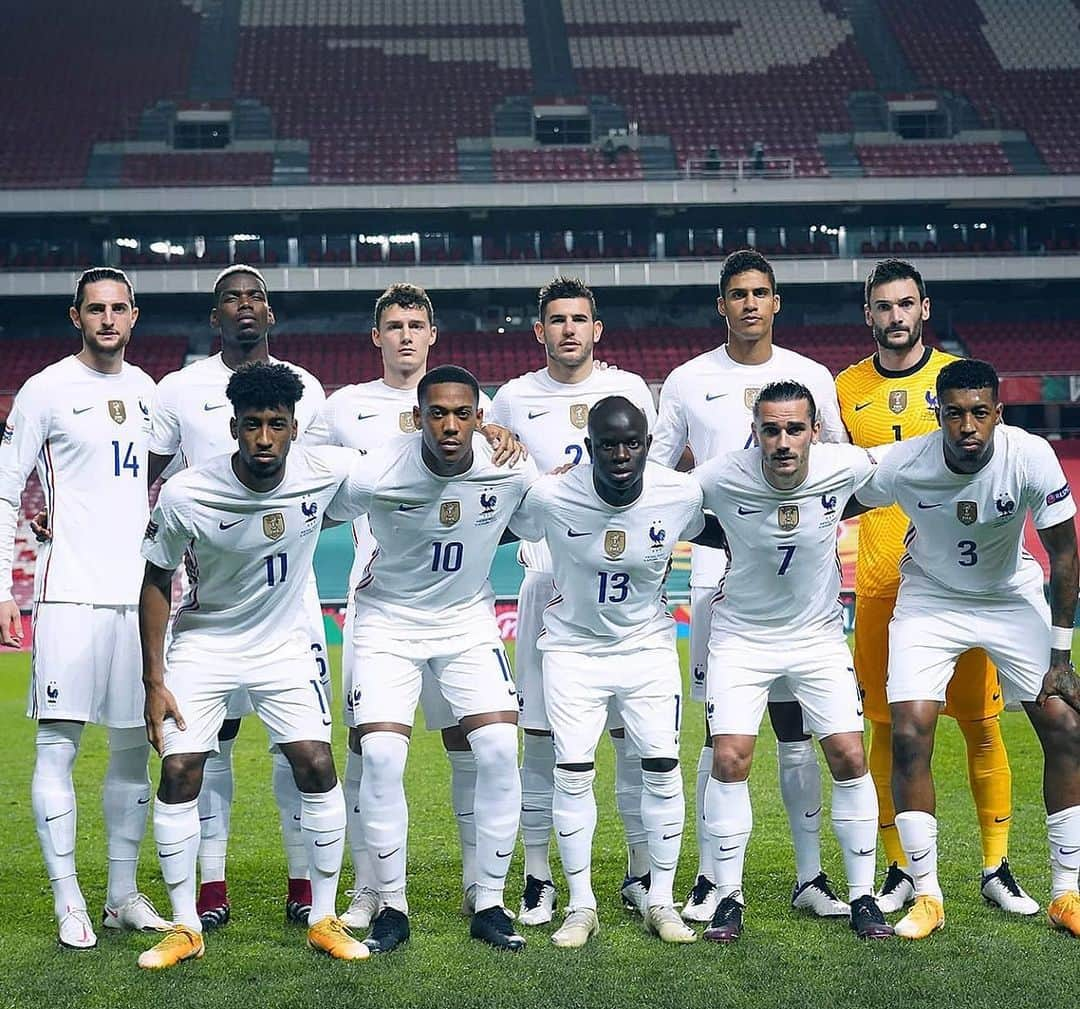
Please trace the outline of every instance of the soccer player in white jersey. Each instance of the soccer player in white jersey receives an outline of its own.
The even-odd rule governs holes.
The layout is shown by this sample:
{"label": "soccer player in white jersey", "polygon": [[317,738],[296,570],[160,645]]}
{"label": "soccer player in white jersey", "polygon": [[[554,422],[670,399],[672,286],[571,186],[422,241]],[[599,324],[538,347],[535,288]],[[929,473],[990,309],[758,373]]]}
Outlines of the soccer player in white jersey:
{"label": "soccer player in white jersey", "polygon": [[[1074,497],[1059,462],[1047,441],[1003,422],[996,372],[985,362],[961,359],[942,368],[936,383],[941,430],[894,446],[857,499],[870,507],[898,503],[911,520],[900,565],[901,581],[896,609],[890,623],[887,691],[893,731],[893,793],[897,812],[896,823],[915,885],[916,903],[896,927],[897,935],[921,940],[944,924],[943,900],[937,874],[937,825],[931,763],[936,722],[957,657],[970,647],[982,646],[996,665],[1007,705],[1024,706],[1044,751],[1043,793],[1047,811],[1052,901],[1047,911],[1052,925],[1080,936],[1080,774],[1080,685],[1070,660],[1077,595],[1078,568]],[[1041,566],[1023,548],[1024,523],[1029,512],[1050,560],[1050,604],[1045,601]]]}
{"label": "soccer player in white jersey", "polygon": [[[275,320],[264,278],[254,267],[234,264],[216,277],[210,323],[220,335],[221,351],[164,377],[159,386],[151,439],[150,483],[179,462],[194,466],[235,450],[235,441],[230,432],[231,411],[224,391],[237,368],[255,361],[272,361],[267,340]],[[232,752],[242,716],[253,709],[250,701],[241,690],[231,699],[218,748],[207,758],[200,800],[201,831],[199,911],[206,929],[225,925],[231,914],[225,872],[233,793]],[[287,921],[306,924],[311,901],[307,856],[300,824],[300,799],[288,761],[282,753],[274,751],[272,781],[282,827],[288,876],[285,911]],[[304,395],[295,408],[300,441],[309,446],[327,442],[324,414],[325,396],[321,383],[306,370],[290,364],[303,383]],[[313,574],[309,580],[306,609],[313,661],[329,694],[330,686],[322,613]]]}
{"label": "soccer player in white jersey", "polygon": [[425,674],[434,678],[468,739],[476,764],[474,812],[476,834],[475,901],[470,934],[496,947],[517,950],[524,945],[501,901],[519,823],[520,785],[517,768],[517,694],[495,620],[488,571],[500,537],[536,472],[532,462],[496,467],[490,447],[479,433],[478,384],[466,370],[445,365],[428,372],[418,384],[414,421],[423,433],[387,458],[368,489],[366,510],[378,548],[356,590],[352,642],[352,696],[345,720],[360,733],[364,764],[359,794],[348,799],[359,806],[382,906],[366,941],[375,952],[389,952],[410,938],[405,882],[408,815],[403,778],[414,713]]}
{"label": "soccer player in white jersey", "polygon": [[704,527],[701,489],[692,477],[647,461],[649,439],[646,413],[623,396],[600,399],[590,410],[586,448],[593,463],[539,479],[532,487],[512,523],[513,532],[546,542],[557,592],[545,608],[538,645],[543,657],[542,690],[556,751],[554,817],[560,854],[570,890],[566,920],[551,937],[556,946],[574,948],[584,945],[599,929],[596,898],[591,885],[592,842],[598,813],[593,795],[595,749],[611,707],[625,726],[644,778],[639,814],[647,834],[648,879],[646,929],[669,943],[689,943],[698,938],[674,909],[673,886],[686,813],[677,749],[682,705],[681,676],[672,620],[662,588],[672,552],[678,540],[697,536]]}
{"label": "soccer player in white jersey", "polygon": [[[366,959],[370,950],[350,934],[334,912],[346,823],[344,796],[334,770],[329,699],[311,663],[310,644],[303,616],[305,593],[323,513],[369,460],[351,450],[326,446],[289,450],[298,432],[294,408],[306,391],[298,375],[285,365],[256,362],[235,372],[227,386],[238,450],[184,470],[165,484],[146,530],[142,551],[147,562],[140,599],[146,730],[163,760],[154,812],[154,831],[162,873],[172,904],[174,925],[158,944],[139,956],[139,967],[162,969],[204,955],[203,926],[196,906],[195,871],[200,837],[198,799],[206,756],[215,749],[231,695],[240,688],[248,693],[272,740],[286,756],[301,796],[301,828],[311,870],[312,901],[308,945],[337,959]],[[166,656],[172,574],[182,559],[188,572],[188,591],[173,620]]]}
{"label": "soccer player in white jersey", "polygon": [[842,850],[849,890],[850,924],[860,939],[880,939],[893,935],[873,897],[877,825],[877,796],[864,758],[862,703],[843,629],[837,547],[838,526],[849,499],[869,478],[875,464],[865,449],[845,444],[815,444],[821,426],[812,392],[798,381],[784,380],[764,386],[753,405],[756,447],[715,458],[693,471],[703,490],[705,507],[715,514],[726,534],[729,565],[713,598],[707,681],[707,718],[712,739],[713,767],[706,789],[704,812],[711,839],[718,903],[704,938],[721,943],[735,942],[743,930],[743,861],[753,821],[748,781],[757,733],[774,682],[783,678],[800,705],[807,727],[818,737],[832,776],[832,823]]}
{"label": "soccer player in white jersey", "polygon": [[76,798],[71,775],[86,722],[108,727],[109,760],[101,790],[108,850],[108,880],[102,924],[113,929],[155,929],[167,926],[136,887],[136,868],[149,805],[148,748],[141,725],[142,690],[139,675],[137,605],[140,580],[137,526],[144,526],[149,512],[145,474],[154,390],[152,379],[123,359],[138,314],[131,285],[123,271],[94,267],[79,277],[69,317],[82,336],[82,350],[48,367],[26,382],[16,397],[0,442],[0,644],[21,644],[21,617],[12,595],[13,546],[22,490],[35,466],[54,522],[51,538],[39,549],[35,578],[31,685],[27,715],[37,720],[36,757],[31,786],[32,813],[52,889],[61,945],[80,950],[98,943],[75,872]]}
{"label": "soccer player in white jersey", "polygon": [[[535,338],[545,349],[546,367],[510,381],[498,389],[488,418],[512,430],[525,444],[541,473],[583,461],[586,426],[592,405],[608,395],[623,395],[645,412],[650,430],[656,418],[652,395],[642,378],[632,372],[595,367],[594,348],[603,333],[592,291],[577,278],[558,277],[539,291],[539,315],[534,327]],[[552,919],[556,898],[549,858],[554,784],[555,752],[543,700],[541,656],[537,646],[544,610],[554,594],[551,560],[545,541],[521,543],[519,559],[525,569],[518,600],[515,663],[523,732],[521,827],[525,853],[525,883],[518,920],[527,925],[544,924]],[[649,861],[646,833],[641,818],[641,771],[638,756],[630,752],[621,727],[611,733],[616,753],[616,797],[628,843],[628,869],[621,890],[624,901],[642,914],[646,913]]]}
{"label": "soccer player in white jersey", "polygon": [[[419,437],[414,418],[417,386],[427,369],[428,355],[437,338],[433,306],[424,288],[409,283],[394,283],[375,302],[371,339],[382,355],[383,378],[345,386],[327,398],[326,417],[330,443],[370,451],[398,450]],[[426,726],[440,730],[451,767],[451,799],[462,848],[463,908],[471,916],[475,853],[475,827],[472,809],[477,767],[455,716],[429,676],[420,695]],[[355,873],[354,888],[348,892],[352,902],[341,918],[350,928],[367,928],[378,907],[378,895],[357,804],[348,803],[348,833]],[[377,547],[365,514],[353,522],[355,554],[349,577],[342,658],[343,701],[347,710],[352,702],[352,650],[348,645],[355,608],[354,591]],[[344,776],[346,792],[352,796],[359,794],[363,764],[360,734],[354,727],[349,734],[349,748]],[[488,423],[481,429],[495,450],[493,458],[500,465],[514,454],[515,445],[507,430]],[[479,405],[487,419],[491,401],[481,389]]]}
{"label": "soccer player in white jersey", "polygon": [[[717,309],[728,325],[726,343],[672,370],[663,387],[650,458],[673,467],[688,448],[697,466],[723,453],[751,445],[752,407],[759,390],[769,383],[790,378],[808,386],[818,405],[822,442],[847,442],[831,375],[826,368],[806,357],[772,344],[773,324],[780,307],[773,270],[767,259],[753,249],[732,253],[722,265]],[[812,743],[803,731],[802,716],[785,683],[776,683],[768,710],[777,736],[781,792],[795,846],[796,878],[792,901],[794,906],[822,916],[847,916],[849,908],[835,896],[820,863],[821,777]],[[710,619],[710,601],[725,570],[726,557],[719,551],[696,545],[692,552],[691,591],[691,698],[704,702]],[[696,797],[699,862],[697,877],[682,912],[687,921],[709,922],[716,905],[709,841],[702,814],[704,793],[713,763],[708,732],[698,760]]]}

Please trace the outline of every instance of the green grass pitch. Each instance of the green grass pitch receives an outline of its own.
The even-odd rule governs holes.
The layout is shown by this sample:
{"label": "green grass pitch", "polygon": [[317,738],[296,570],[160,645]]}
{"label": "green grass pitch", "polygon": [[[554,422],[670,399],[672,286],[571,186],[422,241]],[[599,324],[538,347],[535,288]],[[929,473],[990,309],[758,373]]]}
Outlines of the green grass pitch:
{"label": "green grass pitch", "polygon": [[[748,856],[746,933],[736,946],[663,947],[620,907],[616,893],[624,871],[621,828],[614,808],[611,747],[602,743],[596,792],[601,812],[595,851],[595,885],[600,901],[601,935],[582,951],[560,951],[547,942],[551,928],[527,930],[528,948],[518,956],[494,953],[467,938],[467,922],[458,916],[460,882],[456,831],[448,802],[448,765],[436,735],[417,731],[406,778],[411,810],[409,878],[413,928],[412,944],[396,954],[355,964],[330,963],[305,949],[303,930],[283,925],[284,862],[271,792],[265,733],[253,719],[246,723],[235,751],[237,779],[229,870],[234,919],[227,929],[209,936],[206,958],[159,975],[138,971],[134,959],[151,941],[139,935],[103,935],[97,950],[76,954],[57,948],[49,891],[28,806],[34,727],[23,715],[29,656],[3,653],[0,657],[0,750],[3,851],[0,855],[0,1007],[206,1007],[433,1007],[828,1006],[1064,1006],[1072,1003],[1078,947],[1074,939],[1050,930],[1044,917],[1012,919],[983,903],[978,892],[980,849],[960,733],[946,719],[941,723],[936,760],[942,877],[948,918],[944,931],[921,943],[858,944],[843,921],[823,922],[798,916],[788,907],[794,862],[778,791],[773,739],[764,729],[752,778],[755,825]],[[1044,906],[1049,896],[1038,746],[1022,715],[1006,714],[1004,724],[1013,767],[1015,807],[1011,859],[1017,876]],[[78,865],[91,913],[98,914],[103,900],[105,859],[99,792],[105,757],[104,732],[88,728],[76,772],[79,798]],[[677,888],[681,896],[692,880],[697,856],[692,825],[693,773],[701,738],[701,708],[692,704],[684,726],[682,754],[687,784],[688,824]],[[143,846],[142,887],[168,913],[150,837]],[[842,861],[827,824],[823,833],[825,867],[842,884]],[[516,907],[521,888],[519,855],[512,872],[507,902]],[[338,725],[335,752],[344,754],[344,734]]]}

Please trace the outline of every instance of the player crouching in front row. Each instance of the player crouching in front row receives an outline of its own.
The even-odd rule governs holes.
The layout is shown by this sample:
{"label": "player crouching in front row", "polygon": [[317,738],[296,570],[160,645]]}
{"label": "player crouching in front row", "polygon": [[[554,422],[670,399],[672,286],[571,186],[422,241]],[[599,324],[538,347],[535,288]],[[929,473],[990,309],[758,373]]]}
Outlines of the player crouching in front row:
{"label": "player crouching in front row", "polygon": [[[301,828],[310,863],[312,900],[307,944],[338,959],[367,958],[370,949],[352,936],[334,913],[347,813],[331,754],[329,704],[318,679],[312,676],[303,598],[322,518],[333,500],[340,507],[356,482],[351,472],[370,464],[364,455],[331,446],[288,451],[297,433],[294,407],[304,392],[299,376],[285,365],[257,363],[236,371],[225,390],[236,414],[231,425],[239,450],[179,473],[165,485],[147,529],[142,550],[147,562],[140,599],[146,726],[151,743],[162,756],[161,779],[154,811],[154,833],[163,876],[172,904],[174,926],[160,942],[138,958],[141,968],[163,968],[204,955],[202,928],[196,907],[195,873],[200,834],[197,804],[206,758],[214,749],[230,695],[245,688],[270,737],[287,757],[301,795]],[[167,663],[163,651],[173,572],[183,558],[189,577],[189,591],[173,622]]]}

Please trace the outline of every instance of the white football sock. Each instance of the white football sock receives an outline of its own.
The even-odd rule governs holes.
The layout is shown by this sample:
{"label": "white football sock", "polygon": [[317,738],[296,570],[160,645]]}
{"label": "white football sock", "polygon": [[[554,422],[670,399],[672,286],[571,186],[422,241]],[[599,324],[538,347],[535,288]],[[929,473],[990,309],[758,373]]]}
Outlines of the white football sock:
{"label": "white football sock", "polygon": [[149,745],[144,727],[130,728],[110,728],[109,733],[109,760],[103,785],[102,797],[108,854],[108,874],[106,903],[115,909],[137,891],[137,869],[140,845],[145,832],[150,805],[151,789],[148,768]]}
{"label": "white football sock", "polygon": [[748,781],[723,782],[711,777],[707,785],[705,806],[714,861],[714,870],[718,898],[733,897],[743,902],[743,875],[746,851],[753,821]]}
{"label": "white football sock", "polygon": [[875,868],[878,806],[873,782],[868,772],[859,778],[843,781],[833,780],[831,817],[833,828],[842,850],[849,891],[849,902],[859,897],[873,893]]}
{"label": "white football sock", "polygon": [[476,826],[474,810],[476,783],[476,760],[471,750],[459,751],[446,751],[451,767],[451,793],[452,807],[457,825],[461,847],[463,888],[467,889],[476,882]]}
{"label": "white football sock", "polygon": [[153,822],[154,834],[163,879],[167,888],[171,904],[173,923],[184,925],[199,933],[203,930],[196,908],[196,863],[200,838],[198,799],[172,804],[158,800],[154,804]]}
{"label": "white football sock", "polygon": [[896,813],[895,823],[908,863],[907,870],[914,882],[914,888],[916,896],[927,895],[943,900],[937,873],[938,861],[937,845],[938,825],[935,815],[922,811],[905,811]]}
{"label": "white football sock", "polygon": [[201,839],[199,849],[199,875],[202,883],[225,880],[226,853],[230,829],[234,784],[232,764],[232,754],[235,742],[235,738],[216,741],[220,751],[208,753],[203,772],[203,782],[198,800]]}
{"label": "white football sock", "polygon": [[408,906],[404,899],[408,813],[403,780],[409,745],[408,737],[390,730],[367,733],[362,740],[364,760],[359,799],[365,839],[370,855],[377,886],[383,903],[407,914]]}
{"label": "white football sock", "polygon": [[783,802],[788,818],[794,847],[797,879],[800,884],[814,880],[822,870],[820,858],[820,841],[822,798],[821,775],[812,740],[777,743],[780,789]]}
{"label": "white football sock", "polygon": [[291,765],[283,753],[277,751],[272,754],[272,785],[281,825],[289,880],[309,878],[309,854],[302,828],[302,794],[297,787]]}
{"label": "white football sock", "polygon": [[1080,871],[1080,806],[1073,806],[1047,815],[1047,829],[1050,851],[1051,881],[1051,898],[1055,899],[1065,893],[1077,891]]}
{"label": "white football sock", "polygon": [[696,772],[695,811],[695,826],[699,857],[697,875],[713,880],[714,865],[711,847],[711,838],[705,816],[705,799],[707,785],[710,779],[713,761],[713,750],[711,746],[703,746],[700,752]]}
{"label": "white football sock", "polygon": [[521,775],[522,793],[521,830],[525,854],[525,874],[541,880],[553,880],[549,854],[551,833],[553,828],[552,809],[554,787],[553,780],[555,764],[554,744],[552,735],[538,735],[525,732],[523,736]]}
{"label": "white football sock", "polygon": [[641,818],[648,833],[648,849],[650,864],[649,906],[670,906],[674,904],[673,886],[684,827],[685,809],[681,769],[677,767],[669,771],[642,771]]}
{"label": "white football sock", "polygon": [[553,811],[559,851],[569,890],[568,909],[591,908],[596,910],[597,904],[591,884],[591,865],[592,843],[597,821],[597,809],[593,792],[595,770],[574,771],[556,767],[554,779],[555,787]]}
{"label": "white football sock", "polygon": [[476,773],[474,812],[476,839],[476,912],[502,905],[506,877],[515,845],[520,821],[521,785],[517,764],[518,741],[516,724],[498,722],[484,725],[468,733],[468,739],[475,759]]}
{"label": "white football sock", "polygon": [[360,795],[363,767],[363,756],[348,749],[344,779],[347,825],[347,836],[354,868],[354,888],[358,891],[362,889],[378,889],[371,862],[371,856],[365,841],[360,801]]}
{"label": "white football sock", "polygon": [[623,824],[627,847],[628,876],[640,877],[650,870],[649,835],[643,821],[643,775],[640,759],[628,737],[611,736],[615,754],[615,793],[617,809]]}
{"label": "white football sock", "polygon": [[306,851],[306,861],[310,868],[312,902],[309,920],[313,925],[328,916],[336,916],[336,893],[343,856],[346,824],[345,800],[340,782],[335,782],[333,788],[323,793],[299,793],[301,802],[301,831]]}
{"label": "white football sock", "polygon": [[86,905],[77,880],[75,861],[75,845],[77,813],[72,773],[83,727],[80,723],[59,721],[38,725],[36,737],[36,756],[31,785],[31,804],[37,833],[53,893],[55,914],[60,919],[69,909],[85,909]]}

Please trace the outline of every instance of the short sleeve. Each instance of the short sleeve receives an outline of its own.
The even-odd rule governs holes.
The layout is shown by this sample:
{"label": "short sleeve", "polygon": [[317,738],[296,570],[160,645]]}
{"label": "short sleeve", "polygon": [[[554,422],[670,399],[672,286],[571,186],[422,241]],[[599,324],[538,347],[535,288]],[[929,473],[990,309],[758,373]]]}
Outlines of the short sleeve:
{"label": "short sleeve", "polygon": [[1051,445],[1042,438],[1033,435],[1028,443],[1030,447],[1027,468],[1028,499],[1035,529],[1046,529],[1072,518],[1076,513],[1076,507],[1069,482]]}
{"label": "short sleeve", "polygon": [[145,531],[141,551],[142,555],[147,561],[164,570],[172,571],[180,564],[186,549],[193,537],[193,532],[186,518],[182,491],[178,486],[178,481],[170,481],[164,485]]}

